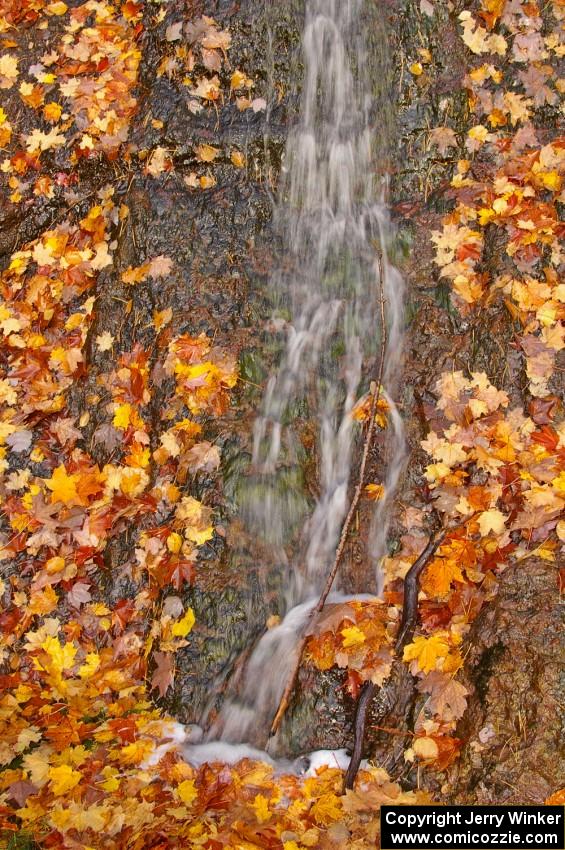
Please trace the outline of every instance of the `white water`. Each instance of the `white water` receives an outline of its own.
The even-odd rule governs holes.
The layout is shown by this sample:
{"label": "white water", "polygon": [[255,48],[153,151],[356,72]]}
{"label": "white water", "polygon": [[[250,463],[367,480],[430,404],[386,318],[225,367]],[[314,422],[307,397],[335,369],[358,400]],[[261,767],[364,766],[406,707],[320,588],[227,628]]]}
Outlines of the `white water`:
{"label": "white water", "polygon": [[247,663],[243,687],[236,697],[225,701],[218,719],[211,727],[207,736],[211,741],[219,737],[222,741],[235,742],[261,741],[264,737],[264,730],[269,724],[269,713],[277,703],[283,691],[285,682],[292,669],[297,635],[306,623],[309,615],[317,600],[311,599],[291,609],[280,624],[266,632],[259,642]]}
{"label": "white water", "polygon": [[245,744],[233,744],[223,741],[214,741],[202,743],[203,730],[195,725],[186,727],[175,721],[168,721],[161,730],[161,742],[145,760],[141,765],[141,770],[148,770],[158,764],[168,752],[175,751],[180,752],[189,763],[196,767],[209,763],[235,764],[244,759],[259,761],[269,764],[278,772],[292,773],[309,776],[315,776],[317,771],[324,766],[335,767],[346,770],[351,760],[344,749],[315,751],[292,761],[285,759],[273,760],[268,753]]}
{"label": "white water", "polygon": [[[371,119],[372,98],[362,15],[366,0],[307,0],[303,40],[304,77],[299,121],[288,139],[279,198],[274,218],[282,246],[280,267],[272,280],[287,338],[277,370],[269,379],[260,416],[256,420],[253,455],[255,489],[246,511],[253,530],[275,551],[283,564],[292,541],[296,555],[287,565],[286,614],[282,623],[264,634],[249,658],[242,687],[227,697],[219,716],[207,733],[208,740],[238,744],[262,741],[293,665],[296,641],[320,592],[333,558],[347,508],[355,436],[359,430],[350,412],[374,375],[380,350],[381,292],[385,303],[387,330],[387,354],[382,385],[391,406],[386,468],[383,472],[386,496],[377,506],[370,537],[371,575],[367,575],[367,589],[383,590],[378,564],[385,553],[389,511],[404,465],[404,429],[393,399],[402,358],[403,280],[387,257],[392,233],[385,201],[385,185],[377,184],[374,152],[380,128]],[[288,487],[288,473],[301,467],[304,453],[296,427],[296,404],[307,402],[306,418],[318,420],[319,496],[303,522],[303,504]],[[218,747],[225,755],[225,744],[205,744],[196,747]]]}
{"label": "white water", "polygon": [[[218,718],[211,726],[206,736],[208,742],[245,742],[258,743],[264,741],[266,729],[269,725],[294,663],[297,638],[306,624],[310,613],[318,600],[314,597],[290,609],[280,624],[266,632],[257,644],[246,666],[244,683],[235,697],[226,699]],[[343,603],[352,599],[371,600],[376,598],[367,594],[348,595],[333,593],[328,598],[328,603]]]}

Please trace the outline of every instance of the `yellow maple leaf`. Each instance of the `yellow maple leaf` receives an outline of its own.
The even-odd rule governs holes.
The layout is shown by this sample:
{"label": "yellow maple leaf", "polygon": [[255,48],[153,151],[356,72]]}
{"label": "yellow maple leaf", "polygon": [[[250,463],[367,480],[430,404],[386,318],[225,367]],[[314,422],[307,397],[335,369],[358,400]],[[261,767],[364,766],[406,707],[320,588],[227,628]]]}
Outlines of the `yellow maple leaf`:
{"label": "yellow maple leaf", "polygon": [[562,184],[562,179],[558,172],[554,171],[547,172],[538,172],[536,176],[545,188],[553,192],[559,192]]}
{"label": "yellow maple leaf", "polygon": [[557,547],[556,541],[547,540],[535,549],[533,552],[536,556],[550,562],[555,562],[555,551]]}
{"label": "yellow maple leaf", "polygon": [[[500,56],[504,56],[508,47],[508,43],[502,35],[494,33],[489,36],[488,45],[490,52],[495,53]],[[497,76],[495,73],[492,77],[497,82]]]}
{"label": "yellow maple leaf", "polygon": [[237,150],[233,150],[231,153],[230,158],[233,165],[237,168],[243,168],[246,163],[246,159],[244,154]]}
{"label": "yellow maple leaf", "polygon": [[30,781],[39,788],[43,787],[48,780],[50,767],[42,747],[23,756],[22,761],[22,766],[29,777]]}
{"label": "yellow maple leaf", "polygon": [[144,470],[131,468],[127,467],[120,470],[120,488],[125,495],[131,498],[138,496],[146,487],[149,479],[147,474]]}
{"label": "yellow maple leaf", "polygon": [[149,262],[137,267],[130,267],[121,274],[121,280],[127,284],[134,285],[145,280],[148,274],[150,266]]}
{"label": "yellow maple leaf", "polygon": [[172,553],[177,554],[181,550],[183,539],[178,533],[174,532],[167,537],[167,549]]}
{"label": "yellow maple leaf", "polygon": [[261,794],[257,794],[251,806],[254,809],[257,820],[261,824],[267,821],[271,818],[272,814],[269,810],[269,802],[265,796]]}
{"label": "yellow maple leaf", "polygon": [[47,636],[40,646],[48,656],[51,668],[59,673],[64,670],[68,670],[73,667],[77,649],[73,643],[66,643],[62,645],[56,636]]}
{"label": "yellow maple leaf", "polygon": [[30,744],[39,742],[43,736],[41,732],[36,726],[31,726],[22,730],[18,735],[16,744],[14,746],[14,750],[19,753],[23,752],[24,750],[28,748]]}
{"label": "yellow maple leaf", "polygon": [[46,615],[55,609],[58,603],[58,597],[52,585],[47,585],[43,590],[32,592],[29,603],[27,607],[27,613],[35,615]]}
{"label": "yellow maple leaf", "polygon": [[154,326],[157,332],[158,332],[164,327],[171,321],[173,316],[173,312],[172,308],[167,308],[161,311],[154,311],[153,318]]}
{"label": "yellow maple leaf", "polygon": [[433,488],[450,473],[450,467],[443,463],[438,463],[436,464],[429,464],[425,470],[425,475],[426,479]]}
{"label": "yellow maple leaf", "polygon": [[113,422],[113,426],[121,430],[126,430],[129,426],[132,414],[132,406],[126,402],[116,407],[114,413]]}
{"label": "yellow maple leaf", "polygon": [[183,521],[190,525],[195,525],[201,520],[203,508],[202,503],[190,496],[184,496],[176,511],[176,517],[181,521]]}
{"label": "yellow maple leaf", "polygon": [[417,756],[423,760],[432,761],[438,758],[439,750],[437,743],[431,737],[417,737],[412,744],[412,749]]}
{"label": "yellow maple leaf", "polygon": [[353,626],[344,628],[340,631],[343,637],[343,647],[345,648],[363,644],[366,640],[366,635],[358,626],[354,625]]}
{"label": "yellow maple leaf", "polygon": [[190,804],[197,798],[198,794],[196,789],[194,780],[186,780],[177,785],[177,793],[181,800],[186,804]]}
{"label": "yellow maple leaf", "polygon": [[316,823],[323,825],[338,821],[343,817],[342,800],[343,799],[332,793],[326,793],[317,800],[311,808],[310,812]]}
{"label": "yellow maple leaf", "polygon": [[52,793],[58,796],[63,795],[77,786],[82,777],[82,774],[68,765],[62,765],[49,768],[48,774],[50,779]]}
{"label": "yellow maple leaf", "polygon": [[191,94],[196,97],[211,101],[215,101],[219,99],[221,94],[219,78],[215,75],[210,79],[204,78],[200,78],[196,86],[192,89]]}
{"label": "yellow maple leaf", "polygon": [[86,655],[85,662],[78,670],[78,675],[82,678],[90,678],[100,665],[100,658],[97,652],[91,652]]}
{"label": "yellow maple leaf", "polygon": [[464,11],[459,15],[459,19],[462,23],[463,29],[462,39],[469,49],[475,54],[487,53],[489,51],[488,32],[484,27],[477,26],[475,30],[475,21],[472,17],[470,11]]}
{"label": "yellow maple leaf", "polygon": [[185,528],[185,534],[186,538],[198,546],[202,545],[213,537],[214,531],[213,526],[210,525],[203,529],[202,530],[191,527]]}
{"label": "yellow maple leaf", "polygon": [[248,79],[246,74],[239,70],[235,70],[232,74],[230,82],[230,88],[233,90],[237,90],[243,88],[243,87],[252,85],[252,81]]}
{"label": "yellow maple leaf", "polygon": [[53,811],[49,815],[56,825],[64,831],[71,829],[81,832],[88,829],[98,833],[102,832],[112,815],[110,809],[104,805],[90,805],[86,808],[72,801],[67,809],[58,808]]}
{"label": "yellow maple leaf", "polygon": [[107,330],[101,334],[97,336],[95,340],[96,346],[99,351],[104,352],[111,350],[114,342],[114,337]]}
{"label": "yellow maple leaf", "polygon": [[64,465],[61,465],[54,470],[51,478],[45,481],[47,488],[51,490],[51,503],[60,502],[68,505],[75,503],[80,504],[80,500],[77,493],[76,484],[79,477],[75,474],[68,474]]}
{"label": "yellow maple leaf", "polygon": [[107,765],[102,769],[102,775],[106,778],[99,784],[102,788],[110,793],[117,790],[120,787],[119,770],[111,766]]}
{"label": "yellow maple leaf", "polygon": [[562,497],[565,497],[565,470],[562,470],[559,475],[552,479],[551,484],[552,488]]}
{"label": "yellow maple leaf", "polygon": [[58,103],[54,102],[49,102],[44,105],[43,110],[43,116],[48,122],[53,123],[57,123],[61,117],[62,111],[62,107]]}
{"label": "yellow maple leaf", "polygon": [[47,7],[48,14],[57,16],[61,16],[65,14],[68,9],[67,3],[62,2],[62,0],[56,0],[55,2],[51,2]]}
{"label": "yellow maple leaf", "polygon": [[171,632],[174,637],[185,637],[189,634],[193,627],[195,622],[195,617],[192,608],[189,608],[182,619],[172,625]]}
{"label": "yellow maple leaf", "polygon": [[455,675],[460,669],[463,663],[463,659],[459,650],[455,649],[448,654],[448,655],[444,660],[442,666],[442,672],[448,674]]}
{"label": "yellow maple leaf", "polygon": [[421,636],[416,637],[413,642],[404,647],[403,660],[408,661],[415,660],[420,670],[427,673],[435,669],[437,661],[446,657],[449,652],[449,646],[447,632],[440,632],[428,638]]}
{"label": "yellow maple leaf", "polygon": [[132,743],[126,745],[114,752],[120,762],[126,765],[132,765],[139,764],[149,757],[153,751],[155,746],[153,741],[148,739],[140,739]]}
{"label": "yellow maple leaf", "polygon": [[210,173],[205,175],[201,175],[199,179],[199,184],[201,189],[207,189],[212,188],[217,185],[216,179]]}
{"label": "yellow maple leaf", "polygon": [[0,88],[6,89],[12,86],[19,73],[18,68],[18,58],[11,54],[5,54],[0,57]]}
{"label": "yellow maple leaf", "polygon": [[489,133],[488,128],[483,125],[478,124],[472,127],[468,132],[468,136],[469,138],[482,144],[488,139]]}
{"label": "yellow maple leaf", "polygon": [[373,501],[377,501],[383,498],[385,490],[383,485],[381,484],[370,483],[365,486],[365,491],[367,495],[367,498]]}
{"label": "yellow maple leaf", "polygon": [[456,559],[437,557],[428,564],[421,579],[421,589],[425,592],[427,596],[439,598],[445,598],[449,593],[452,582],[457,581],[464,583],[464,579]]}

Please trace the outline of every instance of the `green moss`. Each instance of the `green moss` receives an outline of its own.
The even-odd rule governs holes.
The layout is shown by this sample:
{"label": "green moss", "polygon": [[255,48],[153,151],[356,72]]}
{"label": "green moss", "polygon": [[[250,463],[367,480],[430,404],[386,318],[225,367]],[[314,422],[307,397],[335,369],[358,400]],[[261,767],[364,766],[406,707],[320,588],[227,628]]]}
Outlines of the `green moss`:
{"label": "green moss", "polygon": [[240,376],[245,380],[257,384],[261,384],[265,378],[266,374],[265,368],[261,357],[256,350],[251,350],[242,351],[239,360],[239,366]]}
{"label": "green moss", "polygon": [[[0,843],[7,848],[5,850],[39,850],[39,846],[35,841],[33,837],[27,833],[23,832],[8,834],[5,832],[0,834]],[[7,840],[5,845],[2,843]]]}

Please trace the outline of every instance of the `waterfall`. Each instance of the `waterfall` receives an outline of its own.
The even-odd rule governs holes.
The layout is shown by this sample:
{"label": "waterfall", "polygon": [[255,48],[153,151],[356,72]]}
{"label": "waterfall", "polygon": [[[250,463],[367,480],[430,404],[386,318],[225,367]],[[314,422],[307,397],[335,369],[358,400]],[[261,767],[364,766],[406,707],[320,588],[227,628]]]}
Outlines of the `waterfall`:
{"label": "waterfall", "polygon": [[[302,45],[304,70],[300,114],[287,142],[274,223],[283,250],[271,283],[278,310],[275,325],[285,332],[285,341],[277,368],[269,379],[254,432],[252,494],[245,507],[248,523],[284,564],[292,534],[296,544],[292,562],[287,564],[286,618],[259,641],[248,662],[243,687],[226,701],[207,737],[232,742],[254,742],[258,728],[271,719],[292,664],[295,642],[318,596],[332,562],[348,505],[354,441],[359,429],[351,414],[354,406],[368,386],[367,364],[377,364],[380,352],[381,290],[384,297],[387,327],[387,354],[383,384],[391,408],[384,498],[377,506],[369,545],[374,569],[367,577],[367,589],[379,588],[378,564],[386,548],[387,516],[404,463],[404,431],[393,397],[402,358],[403,281],[387,257],[392,234],[385,199],[386,185],[376,177],[375,153],[381,128],[375,119],[364,18],[366,0],[307,0]],[[305,453],[295,423],[297,405],[306,405],[306,419],[317,422],[318,494],[304,519],[304,506],[289,484]]]}

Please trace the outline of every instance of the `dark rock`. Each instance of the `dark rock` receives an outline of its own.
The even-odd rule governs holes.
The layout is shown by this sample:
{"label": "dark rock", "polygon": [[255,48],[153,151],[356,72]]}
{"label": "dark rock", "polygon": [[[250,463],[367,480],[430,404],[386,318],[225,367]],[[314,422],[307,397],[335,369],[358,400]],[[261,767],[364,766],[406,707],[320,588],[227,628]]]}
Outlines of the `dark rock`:
{"label": "dark rock", "polygon": [[468,709],[456,733],[465,743],[460,759],[452,769],[449,778],[450,802],[462,804],[541,804],[565,782],[565,714],[562,700],[565,683],[565,650],[564,613],[559,591],[559,574],[555,565],[532,557],[513,566],[502,575],[497,598],[482,611],[472,628],[468,643],[469,649],[463,677],[472,690]]}

